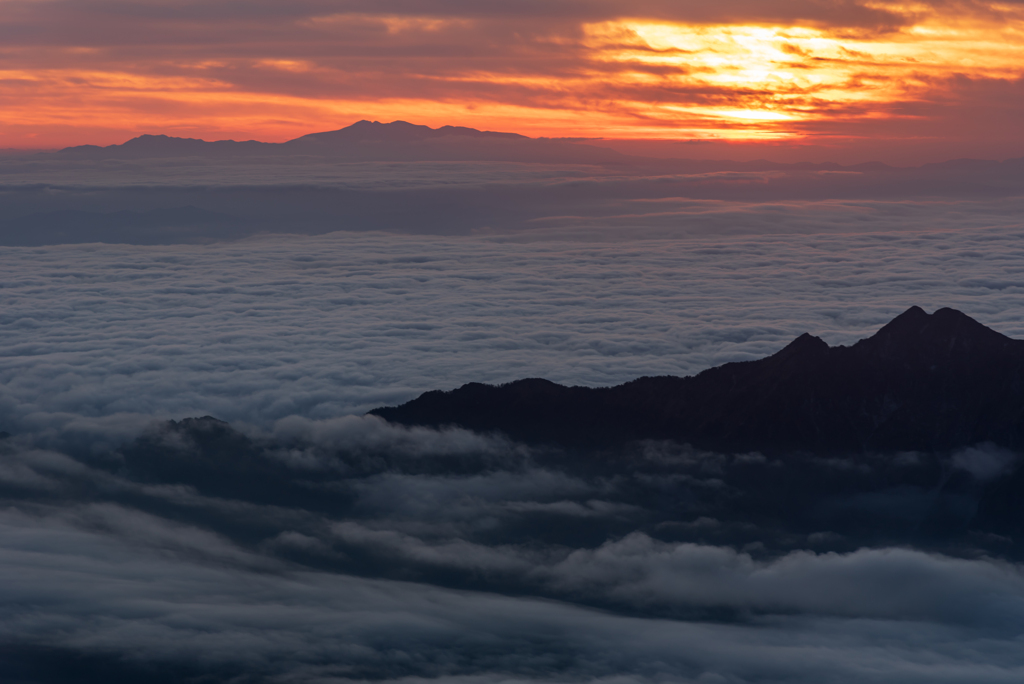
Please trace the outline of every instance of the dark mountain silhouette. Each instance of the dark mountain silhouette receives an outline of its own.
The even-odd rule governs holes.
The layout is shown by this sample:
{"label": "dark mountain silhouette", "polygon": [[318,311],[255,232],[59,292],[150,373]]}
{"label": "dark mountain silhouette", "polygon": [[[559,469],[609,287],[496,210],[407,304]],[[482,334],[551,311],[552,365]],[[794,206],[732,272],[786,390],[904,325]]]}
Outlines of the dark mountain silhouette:
{"label": "dark mountain silhouette", "polygon": [[482,131],[466,127],[446,126],[435,129],[402,121],[386,123],[365,120],[336,131],[311,134],[282,144],[281,149],[286,153],[336,156],[354,161],[501,161],[544,163],[605,163],[626,159],[624,155],[607,149],[557,140],[535,139],[513,133]]}
{"label": "dark mountain silhouette", "polygon": [[435,426],[455,425],[479,431],[499,431],[526,442],[581,446],[598,446],[647,439],[683,441],[702,449],[772,453],[792,451],[838,454],[871,452],[949,450],[985,442],[1012,448],[1024,447],[1024,341],[1011,339],[984,326],[957,310],[943,308],[930,315],[914,306],[866,339],[851,346],[830,347],[818,338],[805,333],[777,353],[761,360],[726,364],[690,377],[645,377],[611,388],[566,387],[541,379],[526,379],[499,386],[471,383],[450,392],[431,391],[401,406],[375,409],[372,413],[399,424]]}
{"label": "dark mountain silhouette", "polygon": [[92,145],[87,145],[65,148],[53,154],[70,159],[139,159],[181,157],[223,157],[265,155],[273,154],[277,144],[254,141],[242,141],[226,140],[209,142],[199,139],[145,134],[129,140],[124,143],[103,147]]}
{"label": "dark mountain silhouette", "polygon": [[409,143],[451,137],[462,137],[478,139],[530,140],[521,134],[486,131],[465,127],[448,125],[435,129],[402,121],[396,121],[389,123],[363,120],[339,130],[311,134],[289,141],[286,145],[298,146],[310,143],[321,145],[372,141],[377,142],[402,142]]}
{"label": "dark mountain silhouette", "polygon": [[[310,134],[282,143],[224,140],[211,142],[160,135],[142,135],[115,146],[83,145],[41,155],[60,160],[92,161],[182,158],[209,159],[275,159],[308,157],[347,162],[387,161],[512,162],[547,164],[581,164],[608,165],[642,175],[686,175],[777,172],[777,176],[748,179],[718,175],[689,179],[688,195],[694,191],[693,182],[715,188],[729,181],[740,182],[744,199],[758,198],[758,190],[743,180],[752,181],[776,200],[781,188],[784,195],[804,198],[911,195],[934,196],[999,196],[1018,192],[1024,167],[1024,158],[996,161],[963,159],[902,169],[875,162],[846,166],[834,163],[783,163],[764,160],[745,161],[654,158],[627,155],[608,148],[588,145],[585,140],[533,138],[510,132],[483,131],[467,127],[446,125],[436,129],[399,120],[388,123],[363,120],[341,129]],[[565,212],[572,215],[587,212],[582,208]],[[647,196],[647,191],[634,189],[641,196]],[[706,187],[696,195],[703,196],[709,191]]]}
{"label": "dark mountain silhouette", "polygon": [[616,151],[561,140],[535,139],[513,133],[482,131],[468,127],[446,126],[435,129],[402,121],[387,123],[363,120],[339,130],[311,134],[283,143],[226,140],[211,142],[189,138],[180,138],[163,135],[141,135],[122,144],[103,147],[88,145],[66,148],[55,153],[58,157],[78,160],[167,158],[180,157],[226,158],[237,157],[323,156],[346,161],[515,161],[541,163],[602,163],[626,158]]}

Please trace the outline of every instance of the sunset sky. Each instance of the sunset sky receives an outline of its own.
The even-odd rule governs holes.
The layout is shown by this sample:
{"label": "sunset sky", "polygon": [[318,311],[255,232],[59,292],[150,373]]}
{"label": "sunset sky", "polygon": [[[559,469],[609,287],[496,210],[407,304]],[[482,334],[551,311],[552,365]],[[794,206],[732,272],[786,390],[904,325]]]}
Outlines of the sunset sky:
{"label": "sunset sky", "polygon": [[1001,159],[1024,154],[1024,3],[1015,1],[725,0],[720,2],[519,0],[498,3],[463,0],[204,0],[0,0],[0,148],[50,148],[81,144],[114,144],[144,132],[214,139],[287,140],[310,132],[337,129],[359,119],[406,120],[433,126],[452,124],[538,136],[695,141],[705,157],[728,150],[824,149],[843,159],[903,149],[905,160],[930,161],[967,156]]}
{"label": "sunset sky", "polygon": [[0,684],[1021,684],[1024,680],[1024,152],[1024,0],[0,0],[0,572]]}

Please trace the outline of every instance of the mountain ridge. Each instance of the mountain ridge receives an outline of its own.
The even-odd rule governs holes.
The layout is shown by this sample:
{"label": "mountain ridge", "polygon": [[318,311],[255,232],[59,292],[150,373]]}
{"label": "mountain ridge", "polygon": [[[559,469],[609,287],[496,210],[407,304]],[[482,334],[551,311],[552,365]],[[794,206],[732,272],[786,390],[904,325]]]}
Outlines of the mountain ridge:
{"label": "mountain ridge", "polygon": [[123,143],[103,147],[92,145],[69,147],[50,154],[71,159],[134,159],[180,157],[269,157],[293,155],[336,157],[353,161],[518,161],[581,163],[613,162],[627,157],[613,150],[560,140],[530,138],[516,133],[484,131],[466,127],[446,125],[436,129],[403,121],[382,122],[362,120],[341,129],[309,134],[281,143],[226,140],[213,141],[149,134],[140,135]]}
{"label": "mountain ridge", "polygon": [[364,119],[337,130],[310,133],[281,143],[227,140],[210,141],[157,134],[142,134],[123,143],[105,146],[83,145],[38,153],[70,159],[137,159],[196,156],[205,157],[236,157],[292,155],[346,157],[353,161],[534,161],[542,163],[613,163],[627,161],[682,171],[787,171],[817,173],[881,173],[907,171],[934,174],[1004,170],[1013,172],[1024,168],[1024,157],[1004,160],[955,159],[912,167],[898,167],[875,161],[848,165],[831,162],[776,162],[764,159],[740,161],[688,158],[653,158],[624,154],[605,147],[588,145],[586,139],[534,138],[511,132],[485,131],[463,126],[444,125],[436,129],[399,120],[386,123]]}
{"label": "mountain ridge", "polygon": [[849,346],[831,346],[806,332],[776,353],[759,360],[727,363],[688,377],[647,376],[610,388],[567,387],[534,377],[497,386],[471,383],[449,392],[428,392],[402,406],[377,408],[369,413],[396,423],[437,427],[451,425],[484,432],[501,432],[520,441],[589,448],[640,440],[673,440],[716,451],[777,453],[807,451],[831,454],[950,450],[988,441],[1010,449],[1024,447],[1024,340],[1015,340],[990,329],[956,309],[942,308],[931,314],[913,306],[872,335]]}

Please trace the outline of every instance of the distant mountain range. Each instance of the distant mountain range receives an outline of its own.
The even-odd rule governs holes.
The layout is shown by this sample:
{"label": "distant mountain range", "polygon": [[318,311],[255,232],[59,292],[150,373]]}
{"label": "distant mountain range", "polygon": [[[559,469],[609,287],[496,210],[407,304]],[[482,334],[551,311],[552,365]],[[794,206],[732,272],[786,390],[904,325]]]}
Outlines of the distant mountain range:
{"label": "distant mountain range", "polygon": [[1015,449],[1024,448],[1024,343],[989,329],[963,313],[946,307],[930,315],[913,306],[868,338],[849,346],[831,347],[817,337],[805,333],[776,354],[760,360],[725,364],[691,377],[646,377],[609,388],[566,387],[541,379],[525,379],[499,386],[471,383],[449,392],[431,391],[404,405],[374,409],[371,413],[399,424],[433,426],[458,426],[482,432],[503,432],[515,440],[568,446],[597,447],[641,440],[672,440],[704,449],[732,452],[756,451],[771,454],[799,451],[838,455],[874,452],[950,450],[985,442]]}
{"label": "distant mountain range", "polygon": [[179,138],[162,135],[141,135],[122,144],[103,147],[88,145],[66,148],[55,153],[59,157],[71,159],[140,159],[178,157],[225,157],[326,156],[352,161],[508,161],[567,163],[594,163],[614,161],[625,156],[612,150],[560,140],[531,138],[513,133],[494,132],[456,126],[445,126],[435,129],[402,121],[387,123],[363,120],[339,130],[309,134],[283,143],[226,140],[211,142],[189,138]]}
{"label": "distant mountain range", "polygon": [[[339,130],[309,134],[283,143],[226,140],[214,141],[158,135],[142,135],[121,144],[107,146],[81,145],[43,154],[60,159],[88,161],[110,159],[132,160],[191,157],[209,159],[303,157],[327,158],[342,161],[495,161],[574,164],[637,164],[664,172],[681,173],[735,171],[757,171],[887,173],[907,170],[876,162],[845,166],[834,163],[781,163],[764,160],[744,161],[655,158],[630,156],[610,149],[568,139],[530,138],[516,133],[483,131],[467,127],[446,125],[435,129],[402,121],[386,123],[363,120]],[[916,167],[913,171],[930,177],[976,173],[987,175],[1020,174],[1024,169],[1024,158],[1002,161],[959,159]]]}

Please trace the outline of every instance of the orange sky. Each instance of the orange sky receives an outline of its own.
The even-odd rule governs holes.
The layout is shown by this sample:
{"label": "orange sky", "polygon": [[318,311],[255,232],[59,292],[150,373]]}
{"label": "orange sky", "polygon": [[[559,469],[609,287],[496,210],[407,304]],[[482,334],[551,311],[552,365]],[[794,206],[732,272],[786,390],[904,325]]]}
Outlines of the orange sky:
{"label": "orange sky", "polygon": [[963,156],[1004,158],[1024,155],[1024,2],[877,2],[858,0],[722,0],[718,2],[537,0],[484,3],[476,1],[188,0],[0,0],[0,147],[57,147],[83,143],[112,144],[145,132],[216,139],[227,138],[281,141],[314,131],[337,129],[361,118],[461,125],[533,135],[693,141],[687,146],[663,147],[689,157],[698,148],[708,156],[815,149],[843,158],[889,154],[927,161]]}

